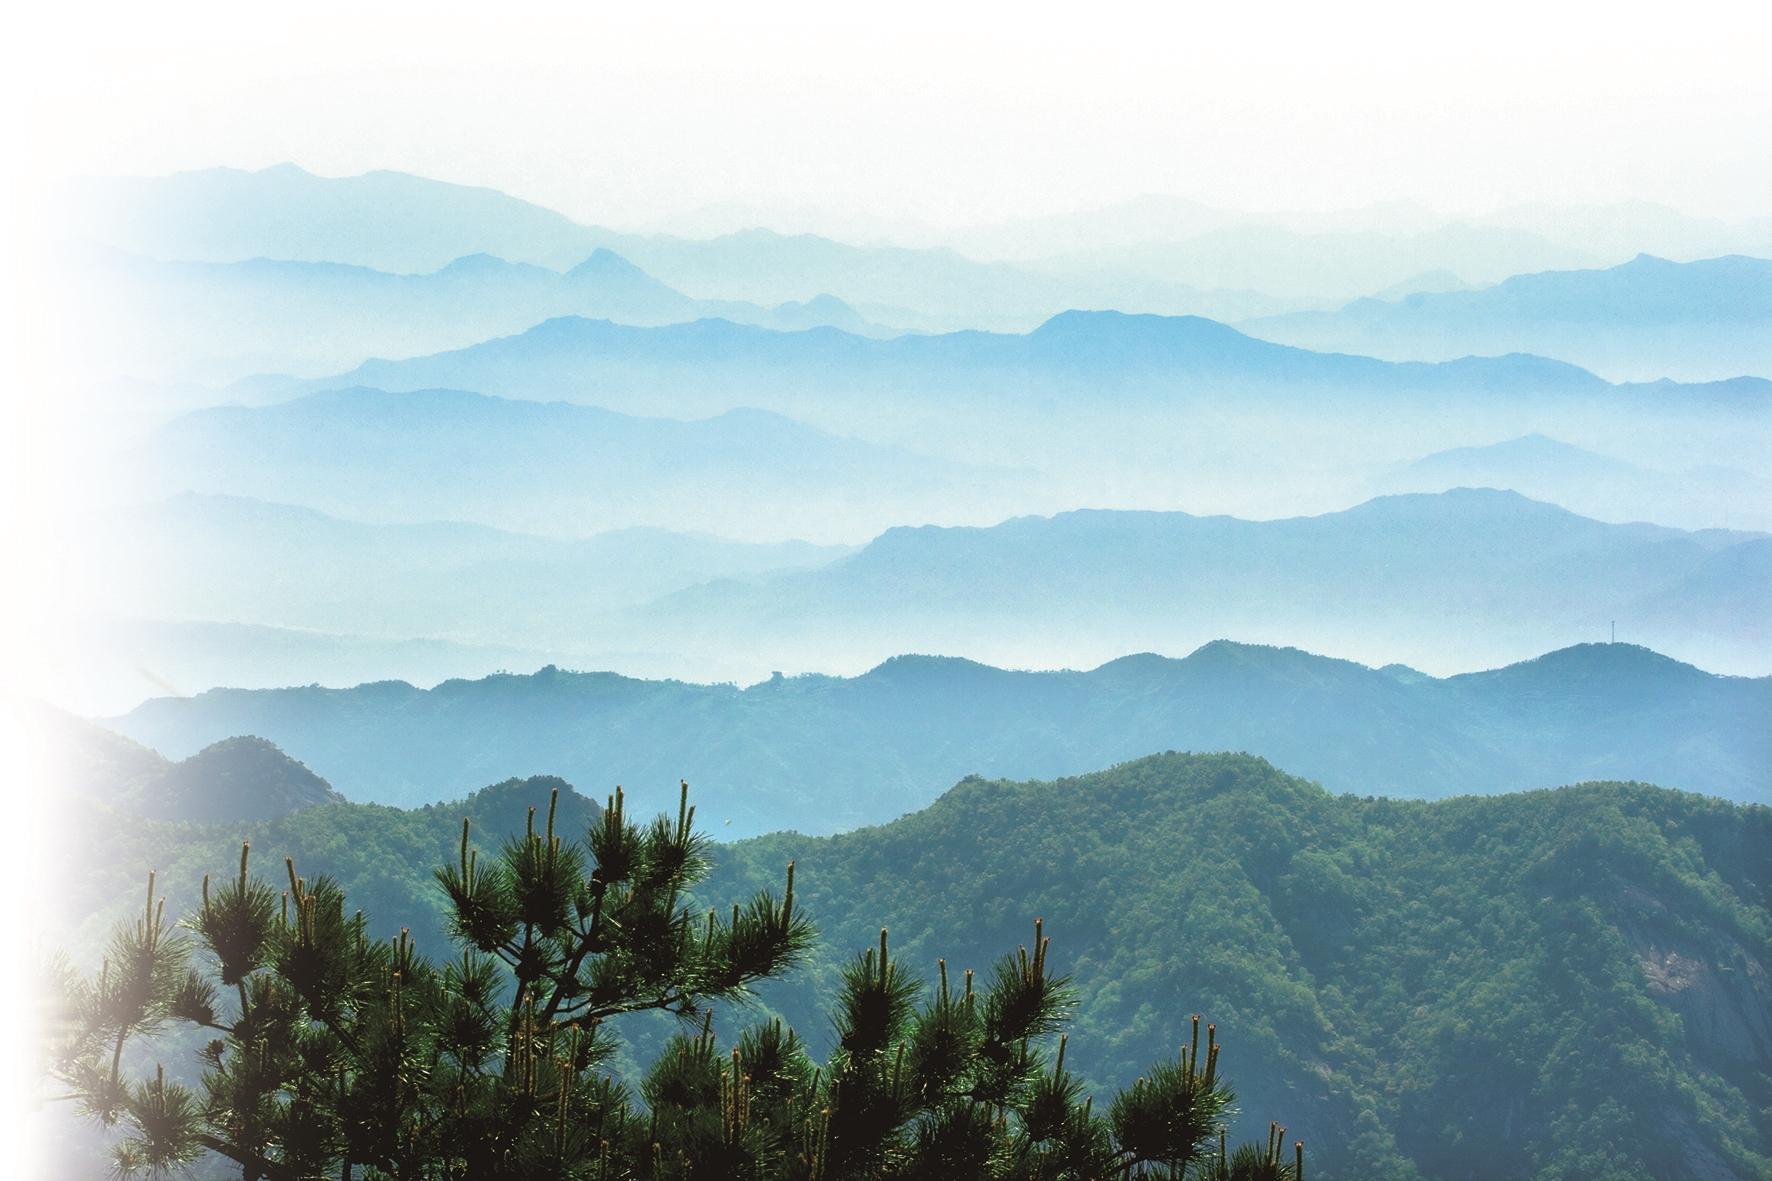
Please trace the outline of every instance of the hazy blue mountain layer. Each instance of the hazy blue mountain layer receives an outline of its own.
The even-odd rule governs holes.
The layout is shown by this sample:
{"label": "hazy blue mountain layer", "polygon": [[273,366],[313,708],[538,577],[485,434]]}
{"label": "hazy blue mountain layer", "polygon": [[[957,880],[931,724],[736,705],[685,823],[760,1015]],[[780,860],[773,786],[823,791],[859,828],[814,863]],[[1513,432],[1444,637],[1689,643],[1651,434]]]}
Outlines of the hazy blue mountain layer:
{"label": "hazy blue mountain layer", "polygon": [[462,523],[364,524],[297,507],[236,497],[190,494],[114,513],[94,524],[91,541],[134,577],[116,580],[114,610],[152,618],[223,621],[393,637],[425,636],[479,644],[559,646],[595,634],[589,623],[600,614],[703,582],[816,567],[851,551],[846,547],[802,543],[748,544],[706,535],[637,528],[566,539],[514,533]]}
{"label": "hazy blue mountain layer", "polygon": [[1530,353],[1559,358],[1618,380],[1716,380],[1744,374],[1772,376],[1772,261],[1735,255],[1682,263],[1640,254],[1635,260],[1604,270],[1578,270],[1516,275],[1484,289],[1412,294],[1397,300],[1361,299],[1335,311],[1305,311],[1244,322],[1241,327],[1259,337],[1308,348],[1344,351],[1403,360],[1438,361],[1475,354]]}
{"label": "hazy blue mountain layer", "polygon": [[383,171],[347,178],[321,178],[290,164],[254,172],[215,168],[166,177],[92,182],[75,195],[70,223],[74,232],[111,247],[157,259],[228,263],[260,258],[347,264],[406,274],[436,271],[458,258],[479,254],[565,271],[600,249],[611,249],[664,283],[696,298],[738,300],[772,306],[830,293],[870,318],[915,327],[920,316],[953,326],[999,324],[1023,326],[1072,306],[1114,306],[1244,317],[1285,310],[1298,304],[1253,293],[1208,291],[1134,274],[1049,275],[1012,265],[976,261],[946,249],[853,246],[821,237],[750,229],[703,240],[627,233],[573,222],[557,213],[498,192]]}
{"label": "hazy blue mountain layer", "polygon": [[150,489],[218,493],[303,505],[331,514],[385,522],[459,521],[573,537],[635,525],[752,537],[833,539],[871,533],[897,521],[954,519],[955,504],[966,517],[993,503],[1000,514],[1021,501],[1016,491],[1031,486],[1027,474],[917,456],[901,449],[838,437],[769,412],[741,409],[698,420],[635,417],[585,405],[522,401],[446,389],[398,392],[349,387],[264,407],[221,407],[193,412],[162,427],[140,457]]}
{"label": "hazy blue mountain layer", "polygon": [[1461,221],[1394,205],[1334,214],[1252,218],[1173,198],[1145,197],[1091,210],[946,231],[842,232],[835,237],[878,244],[859,247],[785,223],[759,229],[768,219],[684,219],[675,234],[640,234],[587,225],[499,192],[384,171],[343,178],[320,177],[288,164],[253,172],[217,168],[157,178],[93,181],[74,195],[72,224],[77,234],[154,258],[228,262],[259,258],[339,262],[404,273],[433,271],[462,256],[484,253],[565,271],[598,247],[614,249],[666,283],[696,296],[778,304],[829,292],[888,322],[919,326],[1022,326],[1067,307],[1102,307],[1247,318],[1323,301],[1334,303],[1414,283],[1421,275],[1444,271],[1469,282],[1492,283],[1514,274],[1622,262],[1643,249],[1681,259],[1772,250],[1772,222],[1726,224],[1640,203],[1581,209],[1519,208]]}
{"label": "hazy blue mountain layer", "polygon": [[1061,253],[1026,264],[1042,270],[1127,273],[1166,281],[1218,287],[1249,288],[1296,299],[1335,300],[1340,292],[1371,293],[1406,283],[1425,272],[1446,271],[1472,282],[1494,282],[1517,273],[1593,264],[1595,256],[1528,231],[1510,227],[1454,222],[1407,232],[1326,228],[1313,232],[1260,223],[1225,226],[1183,238]]}
{"label": "hazy blue mountain layer", "polygon": [[1772,482],[1736,468],[1712,465],[1670,471],[1632,463],[1535,433],[1495,443],[1446,449],[1382,472],[1373,479],[1376,490],[1386,493],[1438,492],[1460,487],[1486,487],[1516,491],[1531,498],[1554,503],[1585,515],[1616,521],[1642,520],[1688,528],[1718,527],[1759,530],[1772,529]]}
{"label": "hazy blue mountain layer", "polygon": [[[518,335],[424,358],[372,362],[340,377],[304,382],[254,379],[231,392],[254,403],[357,384],[388,390],[462,389],[519,399],[567,399],[643,416],[717,415],[740,405],[764,408],[831,432],[965,462],[1031,469],[1045,476],[1039,496],[968,504],[947,496],[944,516],[901,515],[890,523],[977,522],[1013,513],[1075,507],[1171,508],[1265,516],[1318,512],[1359,499],[1386,468],[1433,451],[1537,432],[1667,469],[1724,463],[1772,479],[1772,382],[1752,377],[1707,384],[1612,385],[1575,366],[1525,355],[1423,364],[1312,352],[1256,339],[1200,318],[1068,312],[1025,334],[958,333],[875,340],[827,329],[786,334],[717,320],[648,329],[565,317]],[[686,527],[727,531],[706,521]]]}
{"label": "hazy blue mountain layer", "polygon": [[[117,597],[165,612],[93,625],[71,643],[67,677],[102,680],[53,697],[91,712],[121,712],[147,696],[222,686],[345,685],[395,678],[417,683],[551,664],[702,681],[756,681],[774,670],[855,673],[903,652],[950,654],[1015,668],[1090,668],[1130,651],[1187,652],[1218,637],[1303,646],[1380,665],[1398,662],[1435,672],[1499,665],[1572,642],[1618,636],[1717,671],[1760,676],[1772,663],[1772,539],[1763,534],[1601,523],[1507,491],[1460,489],[1380,498],[1341,512],[1268,521],[1167,512],[1084,511],[1014,519],[986,528],[892,528],[851,553],[795,544],[747,546],[640,531],[561,542],[460,525],[368,526],[256,503],[191,497],[111,524],[141,529],[113,576]],[[249,479],[318,498],[362,490],[327,478],[326,455],[303,467],[278,467],[296,450],[264,445]],[[419,463],[363,470],[416,498],[434,495],[433,477]]]}
{"label": "hazy blue mountain layer", "polygon": [[344,375],[310,381],[252,380],[230,392],[255,403],[350,385],[400,391],[451,388],[531,400],[564,399],[646,416],[715,415],[741,405],[776,411],[830,432],[970,461],[1035,469],[1055,481],[1054,507],[1193,507],[1266,516],[1315,511],[1347,503],[1380,467],[1436,450],[1538,432],[1670,468],[1721,462],[1772,477],[1772,382],[1755,377],[1700,384],[1611,384],[1576,366],[1529,355],[1402,363],[1274,345],[1207,319],[1072,311],[1023,334],[967,332],[873,340],[827,328],[787,334],[718,320],[651,328],[572,318],[549,321],[523,333],[428,357],[370,362]]}
{"label": "hazy blue mountain layer", "polygon": [[[86,714],[127,709],[151,696],[191,694],[216,685],[279,686],[313,684],[355,684],[388,676],[391,669],[427,685],[450,677],[483,676],[492,671],[537,668],[558,653],[500,644],[479,644],[417,636],[330,632],[250,623],[103,615],[78,617],[60,639],[58,650],[66,662],[43,675],[42,697]],[[658,660],[630,645],[612,650],[583,652],[583,662],[592,666],[615,664],[669,676],[686,666]]]}
{"label": "hazy blue mountain layer", "polygon": [[524,330],[546,319],[571,314],[647,326],[716,317],[788,331],[828,325],[864,335],[891,335],[895,330],[871,323],[838,298],[827,295],[767,308],[741,301],[692,299],[654,279],[612,251],[600,248],[564,272],[481,254],[458,258],[432,273],[402,274],[331,262],[289,262],[259,258],[238,262],[164,262],[106,251],[90,255],[69,269],[82,288],[94,335],[104,340],[109,362],[119,371],[146,378],[194,378],[217,382],[263,372],[321,374],[355,366],[368,358],[422,355]]}
{"label": "hazy blue mountain layer", "polygon": [[560,671],[447,682],[427,691],[396,681],[345,689],[213,690],[187,699],[154,699],[111,723],[119,732],[171,755],[185,754],[231,734],[261,734],[312,767],[352,799],[409,805],[460,794],[478,783],[519,774],[556,773],[597,793],[620,782],[649,799],[684,777],[695,784],[705,819],[723,834],[743,835],[783,828],[827,832],[886,820],[921,806],[959,775],[1033,776],[1071,773],[1157,749],[1243,749],[1281,761],[1335,789],[1415,797],[1501,790],[1591,777],[1642,778],[1742,800],[1765,800],[1772,777],[1772,737],[1759,722],[1772,710],[1772,680],[1719,677],[1630,645],[1586,645],[1485,674],[1411,678],[1298,651],[1218,642],[1179,660],[1149,655],[1125,657],[1088,672],[1014,672],[954,659],[902,656],[856,678],[810,676],[774,679],[746,688]]}
{"label": "hazy blue mountain layer", "polygon": [[1762,555],[1772,542],[1760,534],[1601,523],[1510,492],[1459,488],[1446,493],[1382,497],[1341,512],[1269,521],[1160,512],[1081,511],[1012,520],[988,527],[891,529],[853,555],[816,571],[772,577],[753,585],[710,583],[623,613],[632,634],[667,635],[688,647],[721,645],[730,657],[742,646],[782,668],[825,668],[844,658],[865,666],[905,650],[957,654],[1017,667],[1090,666],[1129,650],[1186,651],[1219,636],[1303,646],[1380,664],[1397,661],[1437,671],[1499,663],[1582,639],[1617,635],[1721,671],[1759,674],[1772,666],[1772,587]]}
{"label": "hazy blue mountain layer", "polygon": [[897,389],[908,393],[992,383],[972,396],[1012,397],[1011,381],[1055,389],[1131,387],[1190,392],[1270,390],[1302,402],[1317,391],[1422,397],[1462,394],[1556,396],[1601,395],[1622,406],[1672,398],[1680,409],[1719,404],[1765,409],[1772,383],[1760,381],[1615,386],[1574,365],[1526,355],[1407,364],[1275,344],[1201,317],[1066,311],[1026,333],[959,332],[874,339],[834,330],[787,333],[721,321],[645,328],[568,316],[518,334],[429,357],[370,362],[344,375],[279,387],[289,393],[357,384],[392,390],[447,386],[518,397],[569,397],[571,389],[593,390],[602,402],[693,372],[699,385],[729,392],[768,381],[786,383],[790,391],[809,381],[846,381],[858,390]]}

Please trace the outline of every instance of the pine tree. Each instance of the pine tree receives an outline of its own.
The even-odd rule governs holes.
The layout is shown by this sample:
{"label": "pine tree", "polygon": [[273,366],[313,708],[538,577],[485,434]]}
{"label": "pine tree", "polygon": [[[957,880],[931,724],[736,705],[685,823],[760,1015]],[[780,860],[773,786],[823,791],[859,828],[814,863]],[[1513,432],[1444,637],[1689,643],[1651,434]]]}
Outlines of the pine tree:
{"label": "pine tree", "polygon": [[[113,1161],[119,1177],[163,1176],[211,1152],[235,1162],[244,1181],[647,1179],[1107,1181],[1134,1177],[1256,1181],[1302,1178],[1302,1144],[1285,1160],[1282,1128],[1271,1126],[1267,1144],[1226,1150],[1224,1127],[1233,1106],[1214,1029],[1194,1019],[1192,1041],[1098,1111],[1066,1064],[1062,1025],[1074,992],[1046,967],[1050,939],[1036,919],[1032,943],[999,961],[985,980],[938,963],[931,993],[892,956],[887,931],[846,969],[834,1006],[835,1050],[821,1066],[778,1020],[748,1030],[725,1052],[714,1035],[714,1007],[797,965],[813,945],[814,931],[795,905],[792,863],[780,895],[766,891],[725,911],[692,912],[688,893],[707,871],[707,839],[696,831],[685,783],[676,816],[633,823],[619,788],[579,842],[555,834],[555,807],[483,862],[464,820],[458,860],[435,874],[450,903],[455,955],[436,964],[419,955],[408,933],[380,942],[329,878],[304,879],[286,858],[281,891],[252,875],[248,845],[229,881],[203,884],[201,908],[180,927],[169,925],[151,874],[141,917],[117,930],[96,979],[69,983],[70,1029],[58,1071],[89,1116],[120,1133]],[[201,1087],[124,1077],[124,1047],[179,1022],[209,1030]],[[610,1071],[620,1017],[648,1010],[672,1013],[686,1024],[632,1090]]]}

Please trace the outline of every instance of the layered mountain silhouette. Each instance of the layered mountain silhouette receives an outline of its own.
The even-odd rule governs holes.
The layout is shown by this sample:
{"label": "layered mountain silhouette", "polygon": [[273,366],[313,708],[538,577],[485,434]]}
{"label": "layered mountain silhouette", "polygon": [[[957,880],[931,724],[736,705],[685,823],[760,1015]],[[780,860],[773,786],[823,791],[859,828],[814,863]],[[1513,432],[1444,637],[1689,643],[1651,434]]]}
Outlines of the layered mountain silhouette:
{"label": "layered mountain silhouette", "polygon": [[1427,271],[1444,270],[1471,282],[1494,282],[1520,272],[1591,264],[1599,259],[1586,252],[1519,228],[1452,222],[1402,233],[1324,227],[1314,232],[1261,223],[1224,226],[1177,240],[1160,240],[1053,255],[1028,264],[1049,271],[1111,271],[1209,287],[1247,288],[1296,299],[1334,300],[1343,292],[1374,292],[1402,284]]}
{"label": "layered mountain silhouette", "polygon": [[[1086,505],[1105,508],[1192,507],[1261,517],[1320,511],[1396,485],[1383,482],[1397,466],[1433,451],[1535,433],[1557,438],[1632,437],[1661,456],[1656,466],[1678,472],[1701,461],[1753,470],[1772,439],[1772,382],[1754,377],[1709,383],[1611,384],[1576,366],[1525,354],[1421,364],[1311,351],[1259,340],[1213,320],[1073,310],[1022,334],[970,332],[871,339],[828,328],[786,333],[719,320],[648,328],[572,317],[550,320],[525,332],[422,358],[371,361],[341,376],[307,381],[261,379],[235,387],[234,394],[255,404],[349,387],[412,392],[451,388],[534,402],[563,399],[644,417],[716,416],[743,405],[765,409],[832,432],[957,461],[1036,471],[1044,478],[1017,498],[997,495],[993,481],[975,481],[970,496],[941,495],[942,512],[927,512],[928,500],[871,518],[871,525],[967,521]],[[1680,525],[1708,523],[1690,495],[1661,502],[1695,509],[1678,515],[1642,514],[1642,497],[1601,487],[1565,503],[1613,520],[1643,516]],[[307,503],[350,515],[345,504],[239,484],[197,487]],[[602,526],[642,523],[733,532],[716,520],[630,514]],[[757,470],[745,486],[779,482],[770,452],[753,452]],[[507,517],[474,519],[526,529],[562,530],[556,522]],[[436,505],[425,516],[463,516],[461,508]],[[842,540],[857,541],[869,531],[860,521]]]}
{"label": "layered mountain silhouette", "polygon": [[842,658],[862,667],[906,649],[963,654],[1010,666],[1092,665],[1129,649],[1184,651],[1224,634],[1439,670],[1500,662],[1609,631],[1724,671],[1758,672],[1772,655],[1772,584],[1757,575],[1765,535],[1603,523],[1504,490],[1456,489],[1443,493],[1381,497],[1341,512],[1269,521],[1160,512],[1081,511],[1012,520],[987,528],[897,528],[819,571],[775,577],[753,586],[721,583],[683,591],[626,614],[631,633],[668,635],[690,647],[746,644],[775,667],[824,667]]}
{"label": "layered mountain silhouette", "polygon": [[1244,322],[1242,328],[1264,338],[1309,348],[1340,350],[1396,359],[1436,361],[1476,354],[1533,353],[1558,358],[1620,380],[1675,379],[1705,381],[1744,375],[1772,376],[1772,260],[1733,255],[1683,263],[1641,254],[1632,261],[1603,270],[1570,270],[1516,275],[1481,290],[1418,293],[1397,300],[1361,299],[1335,311],[1307,311]]}
{"label": "layered mountain silhouette", "polygon": [[1495,443],[1439,451],[1381,474],[1375,482],[1383,492],[1442,491],[1458,487],[1485,487],[1511,490],[1589,515],[1614,520],[1644,520],[1690,528],[1714,525],[1761,530],[1772,529],[1772,483],[1741,470],[1715,465],[1671,471],[1643,466],[1537,434],[1532,434]]}
{"label": "layered mountain silhouette", "polygon": [[405,274],[433,272],[464,256],[483,254],[564,271],[601,249],[612,250],[670,286],[695,297],[778,305],[830,293],[872,319],[909,327],[1025,326],[1070,306],[1120,306],[1245,318],[1297,305],[1252,293],[1203,291],[1181,284],[1126,274],[1050,275],[1007,264],[976,261],[946,249],[853,246],[818,236],[749,229],[705,240],[628,233],[574,222],[557,213],[498,192],[385,171],[328,179],[287,164],[254,172],[215,168],[165,177],[92,182],[74,195],[74,224],[96,242],[150,258],[232,263],[257,258],[349,264]]}
{"label": "layered mountain silhouette", "polygon": [[1038,389],[1102,403],[1102,391],[1144,392],[1148,402],[1173,404],[1176,398],[1262,399],[1311,408],[1316,399],[1333,394],[1352,404],[1381,398],[1600,398],[1624,408],[1700,409],[1717,405],[1763,412],[1772,402],[1772,382],[1755,379],[1696,384],[1613,385],[1576,366],[1525,354],[1427,363],[1401,363],[1274,344],[1201,317],[1068,311],[1022,334],[966,332],[870,339],[831,329],[786,333],[718,320],[651,328],[569,317],[552,320],[519,334],[428,357],[372,361],[339,376],[310,381],[254,384],[257,397],[356,384],[394,391],[446,387],[521,398],[574,397],[618,408],[657,409],[675,403],[712,408],[744,393],[772,408],[818,391],[827,401],[865,403],[889,392],[898,400],[938,397],[1006,406]]}
{"label": "layered mountain silhouette", "polygon": [[163,262],[111,252],[90,253],[69,271],[82,285],[93,332],[104,334],[112,365],[138,377],[232,379],[260,372],[317,374],[338,371],[374,357],[422,355],[528,329],[545,319],[571,314],[641,325],[670,324],[714,317],[786,330],[832,325],[862,335],[891,335],[895,330],[871,323],[842,301],[826,294],[770,308],[733,300],[695,300],[654,279],[612,251],[600,248],[564,272],[481,254],[462,257],[431,273],[401,274],[331,262],[281,261],[259,258],[236,262]]}
{"label": "layered mountain silhouette", "polygon": [[[193,497],[112,523],[140,531],[134,545],[154,595],[118,575],[119,594],[165,614],[91,626],[74,667],[108,671],[105,692],[79,697],[97,710],[126,708],[162,683],[183,694],[214,685],[349,684],[394,676],[418,683],[552,663],[695,680],[757,680],[775,670],[860,671],[907,650],[961,655],[1009,667],[1092,667],[1127,651],[1186,652],[1224,634],[1438,672],[1507,662],[1574,640],[1617,635],[1726,672],[1758,674],[1772,653],[1771,539],[1763,534],[1604,523],[1505,490],[1463,489],[1380,498],[1340,512],[1267,521],[1171,512],[1091,510],[1013,519],[987,527],[893,527],[853,552],[794,544],[750,546],[636,530],[564,542],[454,524],[364,525],[270,504]],[[329,495],[362,488],[328,486],[324,467],[278,469],[282,454],[265,447],[260,462]]]}
{"label": "layered mountain silhouette", "polygon": [[1246,750],[1284,761],[1333,789],[1415,797],[1508,790],[1594,776],[1648,779],[1743,800],[1765,800],[1772,739],[1756,721],[1772,708],[1772,680],[1719,677],[1630,645],[1585,645],[1488,673],[1412,678],[1299,651],[1220,641],[1179,660],[1150,655],[1124,657],[1087,672],[1014,672],[959,659],[898,657],[858,677],[779,677],[745,688],[561,671],[448,682],[428,691],[394,681],[348,689],[215,690],[186,699],[156,699],[109,723],[126,736],[176,755],[235,733],[264,734],[325,774],[351,798],[412,805],[508,774],[558,773],[594,793],[622,781],[636,800],[663,803],[679,777],[694,783],[704,819],[731,836],[785,828],[822,832],[879,822],[926,804],[957,775],[1052,776],[1110,763],[1153,749]]}
{"label": "layered mountain silhouette", "polygon": [[452,520],[572,537],[632,526],[820,539],[869,533],[902,519],[951,519],[957,503],[972,517],[995,499],[1001,512],[1028,483],[1026,474],[937,459],[823,432],[773,413],[739,408],[702,420],[635,417],[585,405],[515,400],[447,389],[394,392],[359,387],[337,389],[266,407],[215,407],[181,417],[161,429],[140,459],[151,489],[233,495],[308,506],[330,514],[389,522]]}
{"label": "layered mountain silhouette", "polygon": [[232,262],[258,258],[349,264],[408,274],[434,271],[463,256],[481,254],[564,269],[588,257],[598,245],[593,231],[555,212],[489,188],[453,184],[385,170],[344,178],[319,177],[291,163],[254,171],[220,168],[183,172],[164,177],[107,179],[82,185],[73,194],[75,226],[86,226],[95,241],[152,258],[212,262]]}
{"label": "layered mountain silhouette", "polygon": [[748,544],[705,535],[636,528],[565,540],[460,523],[364,524],[299,507],[242,498],[189,493],[109,515],[90,529],[91,540],[134,578],[118,580],[115,611],[154,618],[224,620],[335,633],[448,638],[466,642],[540,646],[567,643],[599,612],[643,602],[698,583],[815,567],[850,552],[849,548],[802,543]]}
{"label": "layered mountain silhouette", "polygon": [[1765,220],[1733,226],[1639,203],[1586,209],[1518,208],[1459,222],[1395,205],[1338,214],[1252,218],[1169,197],[1144,197],[1090,211],[900,236],[909,246],[855,246],[823,236],[718,219],[689,224],[691,235],[640,234],[587,225],[500,192],[387,171],[329,179],[286,164],[254,172],[216,168],[164,177],[91,182],[74,194],[75,223],[93,240],[154,258],[228,262],[257,258],[341,262],[408,274],[434,271],[463,256],[482,253],[565,271],[600,247],[614,250],[671,286],[699,297],[779,304],[830,291],[876,320],[916,327],[1023,327],[1066,307],[1114,307],[1242,319],[1322,301],[1337,302],[1410,283],[1425,272],[1448,272],[1467,282],[1492,283],[1514,274],[1621,262],[1645,248],[1683,259],[1772,248],[1772,228]]}

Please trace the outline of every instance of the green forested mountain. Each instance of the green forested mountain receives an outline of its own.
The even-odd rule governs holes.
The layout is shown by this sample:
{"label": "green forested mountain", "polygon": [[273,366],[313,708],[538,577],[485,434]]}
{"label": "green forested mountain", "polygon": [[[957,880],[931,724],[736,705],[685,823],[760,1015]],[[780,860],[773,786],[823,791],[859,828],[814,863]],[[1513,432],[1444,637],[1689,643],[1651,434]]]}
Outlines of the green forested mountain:
{"label": "green forested mountain", "polygon": [[901,656],[855,678],[785,677],[744,688],[560,671],[447,682],[427,691],[394,681],[346,689],[214,690],[189,699],[156,699],[112,723],[118,731],[176,757],[236,734],[260,734],[305,763],[349,798],[408,806],[452,797],[512,775],[557,774],[599,797],[619,782],[644,793],[689,778],[708,823],[723,837],[749,836],[780,829],[827,832],[890,819],[928,803],[942,787],[968,774],[1026,777],[1079,773],[1162,749],[1245,750],[1341,790],[1416,797],[1492,792],[1602,778],[1643,780],[1748,801],[1767,801],[1772,772],[1772,679],[1722,678],[1630,645],[1584,645],[1497,670],[1436,680],[1285,649],[1217,642],[1177,661],[1147,654],[1122,658],[1088,672],[1013,672],[955,659]]}
{"label": "green forested mountain", "polygon": [[[1061,969],[1073,974],[1083,996],[1070,1052],[1094,1082],[1129,1079],[1153,1047],[1180,1044],[1191,1012],[1210,1013],[1241,1067],[1237,1083],[1251,1124],[1285,1110],[1327,1178],[1760,1178],[1772,1167],[1772,813],[1635,784],[1594,783],[1548,791],[1426,803],[1332,795],[1252,757],[1162,755],[1057,783],[966,780],[924,811],[884,827],[824,839],[782,834],[733,846],[708,890],[715,896],[764,880],[792,857],[828,950],[860,946],[884,924],[910,961],[983,955],[1028,916],[1044,917]],[[769,1003],[803,1024],[838,963],[833,950],[819,970],[774,988]]]}
{"label": "green forested mountain", "polygon": [[313,806],[341,800],[327,782],[262,738],[247,736],[224,739],[167,768],[163,774],[144,784],[128,803],[129,809],[143,815],[174,819],[213,821],[270,819]]}
{"label": "green forested mountain", "polygon": [[408,926],[433,954],[444,946],[443,904],[430,871],[449,860],[458,846],[463,818],[471,818],[479,836],[493,849],[505,837],[523,832],[528,808],[547,809],[551,790],[561,788],[559,823],[567,831],[583,832],[597,807],[558,778],[538,776],[491,785],[455,802],[410,810],[339,802],[271,817],[239,818],[204,824],[137,816],[117,808],[65,796],[56,800],[53,843],[63,855],[50,862],[60,916],[74,933],[69,946],[78,955],[94,952],[113,920],[137,905],[138,887],[152,869],[166,893],[169,913],[189,913],[198,905],[204,874],[223,874],[238,860],[240,841],[250,841],[265,868],[274,871],[284,857],[294,857],[304,876],[330,875],[346,885],[353,908],[363,908],[379,937]]}
{"label": "green forested mountain", "polygon": [[[1165,754],[1055,783],[966,779],[925,810],[884,826],[826,838],[781,834],[719,847],[707,898],[740,897],[796,859],[798,897],[823,934],[815,966],[764,992],[764,1002],[823,1050],[823,1008],[840,965],[888,926],[904,963],[982,968],[1037,915],[1054,938],[1052,957],[1081,990],[1068,1060],[1096,1087],[1128,1083],[1158,1050],[1180,1044],[1191,1013],[1209,1014],[1235,1061],[1246,1133],[1279,1111],[1310,1144],[1315,1178],[1744,1179],[1766,1176],[1772,1157],[1772,812],[1634,783],[1598,783],[1518,794],[1421,802],[1331,794],[1251,756]],[[169,888],[169,910],[191,907],[202,873],[227,871],[244,836],[270,864],[290,854],[306,874],[334,873],[381,936],[409,926],[423,948],[441,951],[444,900],[429,871],[453,857],[464,813],[491,846],[560,782],[543,778],[502,784],[461,803],[410,811],[347,803],[307,809],[274,821],[206,827],[86,817],[85,937],[103,930],[92,911],[133,901],[136,874],[155,865]],[[595,814],[588,801],[564,792],[560,825],[574,832]],[[668,802],[664,790],[633,794],[633,808]],[[661,1031],[642,1027],[637,1061]]]}

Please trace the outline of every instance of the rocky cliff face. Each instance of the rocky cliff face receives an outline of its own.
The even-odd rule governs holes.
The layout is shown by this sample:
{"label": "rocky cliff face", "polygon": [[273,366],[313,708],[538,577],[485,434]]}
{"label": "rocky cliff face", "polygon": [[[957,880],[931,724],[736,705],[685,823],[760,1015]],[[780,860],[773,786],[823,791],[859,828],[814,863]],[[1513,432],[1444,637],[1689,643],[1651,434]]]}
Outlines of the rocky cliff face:
{"label": "rocky cliff face", "polygon": [[1630,944],[1646,979],[1648,993],[1680,1015],[1693,1051],[1707,1060],[1749,1064],[1772,1059],[1772,972],[1735,939],[1720,935],[1716,947],[1702,950],[1695,940],[1633,932]]}

